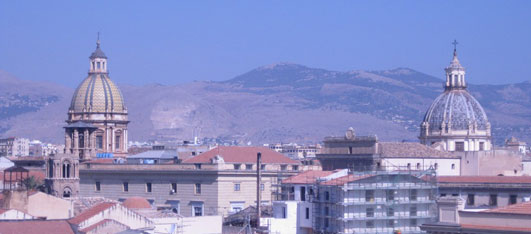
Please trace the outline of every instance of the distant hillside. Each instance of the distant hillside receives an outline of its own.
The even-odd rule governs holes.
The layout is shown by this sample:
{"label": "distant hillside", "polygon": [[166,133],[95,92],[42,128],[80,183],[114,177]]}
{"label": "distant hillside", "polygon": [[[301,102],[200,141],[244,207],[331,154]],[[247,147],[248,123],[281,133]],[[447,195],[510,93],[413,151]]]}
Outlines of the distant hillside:
{"label": "distant hillside", "polygon": [[[419,125],[424,113],[435,97],[442,92],[442,80],[407,68],[400,68],[383,71],[358,71],[340,72],[306,67],[298,64],[281,63],[258,68],[229,80],[221,82],[198,82],[174,86],[154,85],[138,86],[120,85],[130,114],[131,123],[129,127],[131,140],[173,139],[191,139],[194,129],[200,129],[200,136],[238,141],[242,143],[289,142],[318,142],[326,136],[343,134],[347,127],[353,126],[359,134],[375,134],[382,140],[416,140]],[[38,88],[34,82],[17,80],[1,72],[0,77],[0,86],[9,80],[14,88],[10,95],[10,104],[4,107],[0,101],[0,118],[4,124],[0,125],[0,135],[18,135],[59,142],[63,139],[61,126],[64,122],[72,90],[49,84],[44,88]],[[531,143],[531,82],[518,84],[500,85],[469,85],[469,90],[483,105],[493,126],[495,141],[499,144],[512,135]],[[27,87],[18,89],[18,85]]]}

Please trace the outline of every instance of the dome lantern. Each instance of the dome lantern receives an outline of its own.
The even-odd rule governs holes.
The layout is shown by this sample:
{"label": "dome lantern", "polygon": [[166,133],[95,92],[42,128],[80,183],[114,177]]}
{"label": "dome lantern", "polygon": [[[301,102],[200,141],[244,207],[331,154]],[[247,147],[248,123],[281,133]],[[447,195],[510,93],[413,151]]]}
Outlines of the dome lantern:
{"label": "dome lantern", "polygon": [[98,34],[98,38],[96,43],[97,45],[96,49],[91,55],[89,58],[90,60],[90,69],[89,73],[107,73],[107,58],[103,51],[101,50],[100,45],[99,32]]}

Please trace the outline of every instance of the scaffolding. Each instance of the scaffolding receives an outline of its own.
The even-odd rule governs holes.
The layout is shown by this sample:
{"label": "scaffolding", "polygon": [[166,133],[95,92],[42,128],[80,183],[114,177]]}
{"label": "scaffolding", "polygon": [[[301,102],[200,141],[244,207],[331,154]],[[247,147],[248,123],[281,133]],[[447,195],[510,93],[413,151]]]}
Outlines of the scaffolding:
{"label": "scaffolding", "polygon": [[435,198],[438,191],[435,170],[431,168],[427,170],[412,170],[408,168],[398,168],[394,166],[392,171],[381,167],[377,170],[367,171],[352,170],[345,176],[317,180],[313,187],[314,194],[310,198],[313,205],[313,228],[316,233],[394,233],[400,231],[400,233],[423,233],[418,227],[423,223],[435,220],[437,216]]}

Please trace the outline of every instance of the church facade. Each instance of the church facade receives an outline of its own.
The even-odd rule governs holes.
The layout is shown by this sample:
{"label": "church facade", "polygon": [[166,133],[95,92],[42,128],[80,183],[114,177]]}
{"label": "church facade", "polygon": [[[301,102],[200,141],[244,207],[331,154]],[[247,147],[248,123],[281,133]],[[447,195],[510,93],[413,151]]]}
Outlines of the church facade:
{"label": "church facade", "polygon": [[[491,125],[484,110],[480,104],[468,91],[465,76],[465,69],[459,62],[456,49],[454,48],[453,58],[449,66],[445,68],[446,76],[445,89],[443,93],[437,97],[427,111],[421,124],[421,129],[419,138],[421,143],[427,145],[451,152],[488,151],[492,149],[491,136]],[[454,45],[458,44],[454,41]]]}

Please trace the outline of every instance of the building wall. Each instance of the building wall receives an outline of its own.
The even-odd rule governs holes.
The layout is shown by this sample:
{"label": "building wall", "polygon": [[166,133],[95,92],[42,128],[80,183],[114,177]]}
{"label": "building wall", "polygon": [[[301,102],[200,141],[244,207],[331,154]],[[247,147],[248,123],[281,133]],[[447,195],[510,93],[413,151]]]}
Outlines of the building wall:
{"label": "building wall", "polygon": [[[432,167],[436,170],[437,175],[447,176],[454,175],[460,175],[461,171],[461,160],[458,158],[385,158],[382,160],[382,164],[385,168],[394,169],[399,169],[410,168],[413,170],[426,170]],[[417,165],[419,166],[417,169]]]}
{"label": "building wall", "polygon": [[28,213],[34,216],[39,217],[45,217],[48,219],[67,219],[73,217],[74,214],[72,201],[67,200],[55,197],[41,192],[36,193],[28,197]]}
{"label": "building wall", "polygon": [[13,209],[9,210],[8,210],[0,214],[0,220],[20,220],[32,219],[36,218],[32,216],[23,212]]}
{"label": "building wall", "polygon": [[531,224],[529,215],[507,214],[495,213],[477,212],[473,212],[459,211],[460,224],[464,224],[486,226],[498,226],[516,228],[531,228]]}
{"label": "building wall", "polygon": [[[128,167],[123,170],[109,170],[102,171],[91,168],[90,170],[84,169],[80,171],[81,175],[80,186],[81,196],[102,196],[109,199],[124,200],[129,197],[136,196],[144,197],[152,202],[156,206],[164,205],[169,206],[185,217],[192,216],[192,207],[203,203],[203,215],[225,215],[229,213],[231,208],[231,202],[243,202],[244,207],[256,204],[256,172],[252,170],[211,170],[177,169],[182,165],[104,165],[111,167]],[[272,185],[276,180],[278,175],[275,171],[262,172],[262,179],[264,186],[262,193],[262,200],[268,202],[272,201]],[[195,194],[195,183],[201,184],[201,194]],[[171,193],[171,183],[177,183],[177,189],[176,193]],[[152,183],[152,192],[147,192],[146,183]],[[129,191],[124,191],[123,182],[128,182]],[[234,191],[235,184],[240,184],[240,191]],[[150,169],[164,166],[165,170],[148,170]],[[100,191],[96,191],[96,182],[100,182]],[[283,176],[292,175],[297,172],[291,171]],[[171,170],[168,168],[176,168]]]}
{"label": "building wall", "polygon": [[521,175],[523,170],[522,163],[522,155],[509,150],[500,150],[497,149],[489,151],[469,152],[455,152],[456,155],[461,156],[461,175],[480,175],[491,176],[504,175],[508,176]]}
{"label": "building wall", "polygon": [[[509,189],[501,187],[493,187],[489,189],[485,187],[481,188],[473,187],[469,187],[464,184],[462,188],[456,187],[449,188],[447,187],[439,187],[439,195],[443,197],[458,197],[462,198],[465,202],[467,208],[470,208],[484,206],[490,207],[490,195],[497,195],[497,205],[492,207],[501,207],[509,205],[509,200],[511,195],[516,195],[517,197],[516,203],[520,203],[531,199],[531,188],[519,188],[517,187]],[[474,195],[474,205],[468,205],[467,201],[469,193]]]}
{"label": "building wall", "polygon": [[204,216],[202,217],[183,217],[183,233],[206,234],[222,234],[222,216]]}

